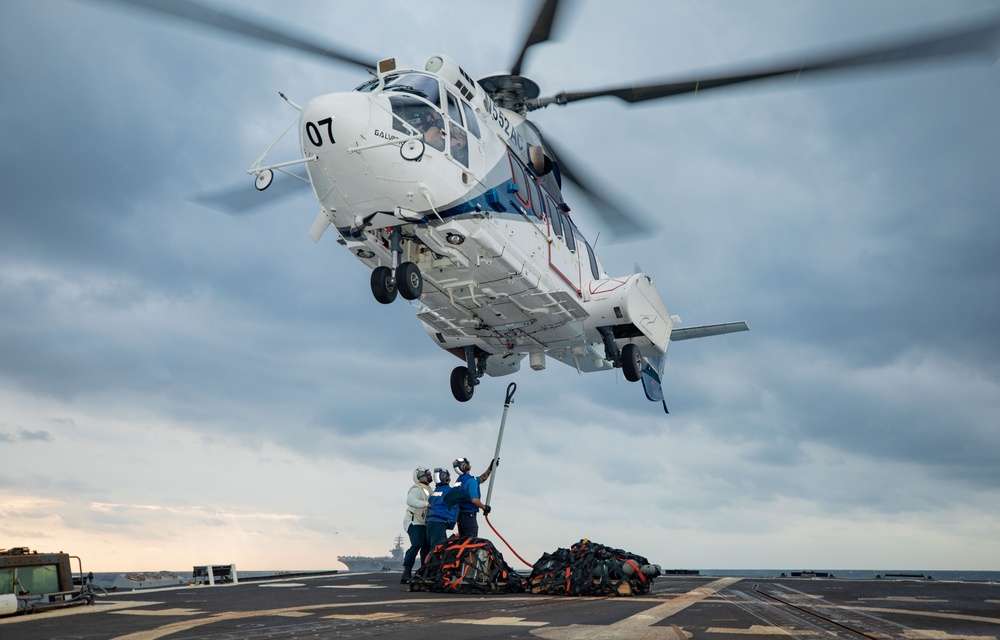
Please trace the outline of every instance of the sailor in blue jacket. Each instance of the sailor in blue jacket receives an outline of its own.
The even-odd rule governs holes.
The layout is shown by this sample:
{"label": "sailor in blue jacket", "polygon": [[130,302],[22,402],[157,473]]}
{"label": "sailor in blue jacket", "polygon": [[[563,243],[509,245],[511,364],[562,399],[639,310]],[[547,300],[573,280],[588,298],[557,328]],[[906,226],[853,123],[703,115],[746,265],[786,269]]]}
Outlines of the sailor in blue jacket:
{"label": "sailor in blue jacket", "polygon": [[437,482],[429,497],[426,518],[426,525],[429,548],[433,550],[437,545],[444,542],[448,538],[447,531],[455,526],[457,520],[459,503],[455,498],[460,496],[459,492],[449,485],[451,475],[447,469],[435,468],[435,474]]}
{"label": "sailor in blue jacket", "polygon": [[453,463],[454,469],[460,474],[452,490],[461,490],[465,495],[465,499],[459,504],[458,521],[458,532],[460,536],[478,537],[478,525],[477,516],[479,509],[483,509],[484,515],[488,515],[492,509],[481,501],[480,484],[488,478],[492,471],[496,461],[492,462],[486,471],[478,477],[470,475],[471,463],[465,458],[457,458]]}

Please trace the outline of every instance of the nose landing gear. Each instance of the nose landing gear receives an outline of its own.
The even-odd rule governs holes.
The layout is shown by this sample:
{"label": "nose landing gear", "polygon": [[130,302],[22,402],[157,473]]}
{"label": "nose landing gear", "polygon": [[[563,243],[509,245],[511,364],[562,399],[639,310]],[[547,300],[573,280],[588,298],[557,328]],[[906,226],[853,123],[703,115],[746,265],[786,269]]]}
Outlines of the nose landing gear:
{"label": "nose landing gear", "polygon": [[397,294],[408,300],[416,300],[422,295],[423,279],[419,267],[413,262],[398,263],[401,247],[402,234],[396,226],[390,232],[390,246],[392,254],[392,268],[385,266],[376,267],[373,271],[371,277],[371,286],[373,294],[377,301],[383,304],[389,304],[395,300]]}
{"label": "nose landing gear", "polygon": [[422,275],[418,266],[412,262],[404,262],[396,268],[396,282],[399,289],[399,293],[404,299],[411,300],[418,299],[422,293],[423,283]]}
{"label": "nose landing gear", "polygon": [[371,274],[371,286],[372,292],[376,300],[383,304],[391,304],[396,298],[397,294],[396,279],[392,269],[386,266],[379,266],[374,269]]}
{"label": "nose landing gear", "polygon": [[416,300],[422,295],[423,279],[418,266],[411,262],[403,262],[394,272],[389,266],[378,266],[371,273],[371,289],[376,300],[383,304],[390,304],[396,299],[397,294],[408,300]]}

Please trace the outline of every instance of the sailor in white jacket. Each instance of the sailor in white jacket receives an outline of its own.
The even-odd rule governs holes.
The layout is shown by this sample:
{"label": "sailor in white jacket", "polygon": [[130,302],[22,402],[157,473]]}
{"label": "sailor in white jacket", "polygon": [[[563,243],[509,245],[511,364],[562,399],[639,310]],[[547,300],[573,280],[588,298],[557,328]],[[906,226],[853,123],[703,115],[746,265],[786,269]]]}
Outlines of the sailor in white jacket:
{"label": "sailor in white jacket", "polygon": [[412,574],[412,569],[417,555],[419,552],[421,567],[429,550],[425,521],[432,476],[427,468],[419,467],[414,470],[413,475],[414,482],[407,494],[407,508],[404,516],[403,527],[408,535],[411,545],[404,555],[404,568],[400,584],[408,584]]}

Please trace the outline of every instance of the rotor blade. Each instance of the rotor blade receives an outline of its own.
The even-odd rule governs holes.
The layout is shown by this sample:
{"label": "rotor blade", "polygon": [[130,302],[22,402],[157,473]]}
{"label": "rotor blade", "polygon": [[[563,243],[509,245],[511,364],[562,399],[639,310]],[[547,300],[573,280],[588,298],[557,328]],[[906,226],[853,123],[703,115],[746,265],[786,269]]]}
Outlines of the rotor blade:
{"label": "rotor blade", "polygon": [[250,214],[267,205],[273,204],[312,187],[304,171],[295,172],[300,178],[281,172],[275,172],[272,184],[264,192],[254,188],[252,176],[239,184],[213,191],[194,195],[187,201],[230,215],[237,216]]}
{"label": "rotor blade", "polygon": [[619,239],[623,239],[641,234],[649,231],[649,227],[633,214],[629,213],[615,204],[611,197],[600,192],[596,186],[596,181],[576,170],[570,168],[565,155],[552,146],[551,138],[546,137],[545,145],[556,161],[558,166],[558,170],[563,178],[574,183],[595,206],[598,213],[614,236]]}
{"label": "rotor blade", "polygon": [[511,75],[517,76],[521,75],[521,69],[527,50],[532,46],[546,41],[549,39],[556,13],[558,8],[559,0],[544,0],[536,19],[518,56],[511,70]]}
{"label": "rotor blade", "polygon": [[1000,16],[984,23],[980,22],[975,26],[945,32],[941,31],[903,40],[891,45],[874,46],[834,55],[813,58],[752,70],[734,75],[721,75],[671,82],[569,93],[565,92],[529,103],[529,109],[537,109],[553,103],[562,104],[605,96],[613,96],[630,103],[634,103],[699,92],[709,89],[781,76],[798,76],[804,73],[871,67],[880,65],[984,53],[995,62],[997,43],[1000,38]]}
{"label": "rotor blade", "polygon": [[357,65],[370,69],[376,68],[374,63],[361,57],[355,53],[310,41],[305,38],[280,31],[222,11],[208,8],[189,0],[101,0],[105,2],[114,2],[155,11],[185,20],[259,40],[314,54],[328,59]]}

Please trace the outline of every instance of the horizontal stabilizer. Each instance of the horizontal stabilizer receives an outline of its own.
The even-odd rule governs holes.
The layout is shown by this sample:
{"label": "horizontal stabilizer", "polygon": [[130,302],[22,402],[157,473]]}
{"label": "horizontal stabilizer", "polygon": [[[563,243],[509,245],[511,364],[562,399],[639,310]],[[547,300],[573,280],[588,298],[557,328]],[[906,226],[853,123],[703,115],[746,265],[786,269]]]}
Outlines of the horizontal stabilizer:
{"label": "horizontal stabilizer", "polygon": [[670,336],[670,341],[678,341],[744,331],[748,331],[749,327],[745,321],[733,322],[673,329]]}

